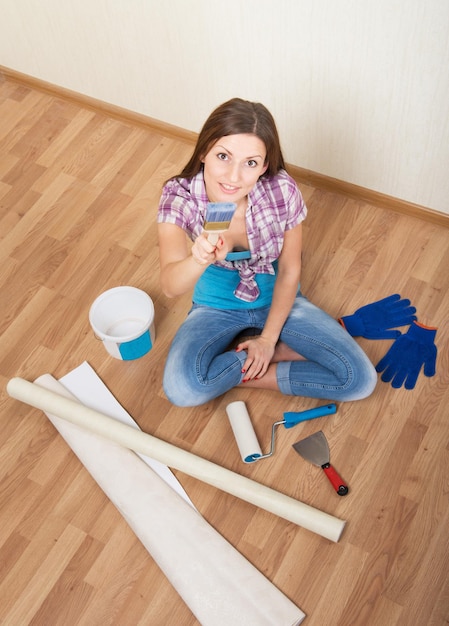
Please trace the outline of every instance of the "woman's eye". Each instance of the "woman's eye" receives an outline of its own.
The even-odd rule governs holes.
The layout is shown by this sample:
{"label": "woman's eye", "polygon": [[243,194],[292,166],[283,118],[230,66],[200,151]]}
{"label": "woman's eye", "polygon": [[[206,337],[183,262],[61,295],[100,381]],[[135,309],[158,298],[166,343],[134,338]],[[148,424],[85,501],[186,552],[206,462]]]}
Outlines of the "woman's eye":
{"label": "woman's eye", "polygon": [[257,161],[254,160],[250,160],[247,162],[248,166],[252,168],[257,167],[258,164]]}
{"label": "woman's eye", "polygon": [[224,153],[218,153],[218,155],[217,155],[219,159],[224,161],[225,160],[227,159],[227,155]]}

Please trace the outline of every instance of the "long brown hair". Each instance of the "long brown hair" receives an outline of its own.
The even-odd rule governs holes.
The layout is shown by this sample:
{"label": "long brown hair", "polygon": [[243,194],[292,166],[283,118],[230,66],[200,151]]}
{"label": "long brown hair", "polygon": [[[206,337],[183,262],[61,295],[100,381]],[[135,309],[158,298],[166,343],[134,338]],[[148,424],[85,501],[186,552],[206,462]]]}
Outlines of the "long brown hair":
{"label": "long brown hair", "polygon": [[171,178],[193,178],[202,168],[202,160],[213,146],[221,137],[238,134],[253,134],[263,141],[266,148],[266,158],[265,163],[268,167],[263,176],[270,177],[278,173],[281,169],[285,169],[285,164],[281,149],[280,142],[274,118],[264,105],[237,98],[233,98],[217,107],[210,115],[201,129],[193,154],[181,173]]}

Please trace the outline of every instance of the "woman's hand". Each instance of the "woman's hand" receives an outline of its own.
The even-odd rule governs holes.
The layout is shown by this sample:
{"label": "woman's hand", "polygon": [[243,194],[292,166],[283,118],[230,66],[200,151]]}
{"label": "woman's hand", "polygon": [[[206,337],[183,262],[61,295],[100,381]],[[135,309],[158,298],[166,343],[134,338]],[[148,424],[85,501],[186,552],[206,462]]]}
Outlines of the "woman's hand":
{"label": "woman's hand", "polygon": [[219,237],[216,246],[210,243],[205,234],[201,234],[196,239],[192,247],[191,252],[193,257],[198,264],[206,266],[211,264],[218,260],[223,260],[228,252],[228,247],[225,240],[222,236]]}
{"label": "woman's hand", "polygon": [[185,294],[193,289],[199,278],[209,265],[225,258],[229,250],[229,245],[226,241],[226,233],[221,234],[216,245],[208,241],[205,233],[201,234],[195,241],[192,247],[188,244],[186,235],[182,228],[174,224],[166,223],[159,223],[158,227],[160,274],[160,278],[162,290],[165,296],[170,298]]}
{"label": "woman's hand", "polygon": [[236,351],[246,350],[248,356],[241,371],[245,374],[243,382],[253,379],[258,379],[264,376],[273,357],[275,350],[275,345],[263,336],[258,336],[253,338],[247,339],[237,345]]}

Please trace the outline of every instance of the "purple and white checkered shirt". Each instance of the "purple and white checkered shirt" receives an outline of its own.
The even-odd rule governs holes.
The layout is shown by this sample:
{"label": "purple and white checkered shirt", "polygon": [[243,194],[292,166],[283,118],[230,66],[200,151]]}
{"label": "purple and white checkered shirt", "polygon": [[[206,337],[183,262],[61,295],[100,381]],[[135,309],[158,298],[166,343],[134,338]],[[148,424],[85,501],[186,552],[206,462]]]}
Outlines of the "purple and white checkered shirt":
{"label": "purple and white checkered shirt", "polygon": [[[306,218],[307,209],[295,181],[282,169],[277,175],[271,178],[260,178],[249,194],[246,221],[247,234],[251,256],[249,260],[231,261],[217,261],[216,265],[239,272],[240,282],[235,292],[235,296],[247,302],[254,302],[260,293],[254,277],[258,273],[275,274],[272,264],[279,256],[282,249],[285,231],[296,226]],[[202,171],[191,179],[172,179],[164,186],[159,205],[157,223],[169,223],[177,225],[185,231],[193,242],[202,232],[208,200]]]}

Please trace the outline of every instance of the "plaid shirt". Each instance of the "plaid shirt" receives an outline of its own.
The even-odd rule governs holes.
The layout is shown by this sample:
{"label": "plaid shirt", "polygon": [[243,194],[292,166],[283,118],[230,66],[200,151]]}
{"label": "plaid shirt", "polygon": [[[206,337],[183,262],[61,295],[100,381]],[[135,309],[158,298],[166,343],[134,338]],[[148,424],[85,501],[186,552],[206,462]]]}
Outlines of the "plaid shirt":
{"label": "plaid shirt", "polygon": [[[254,277],[258,273],[274,274],[273,263],[279,256],[282,249],[285,231],[291,229],[304,220],[307,214],[307,209],[295,181],[282,169],[277,175],[271,178],[261,177],[248,195],[248,208],[246,214],[246,226],[251,258],[247,260],[231,261],[217,261],[216,265],[239,272],[240,282],[234,293],[236,297],[248,302],[254,302],[260,293]],[[159,206],[157,221],[176,225],[183,229],[193,242],[202,233],[208,200],[202,171],[191,179],[172,179],[164,186]]]}

